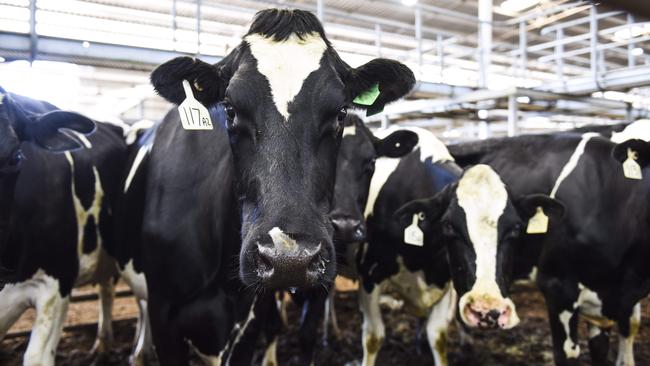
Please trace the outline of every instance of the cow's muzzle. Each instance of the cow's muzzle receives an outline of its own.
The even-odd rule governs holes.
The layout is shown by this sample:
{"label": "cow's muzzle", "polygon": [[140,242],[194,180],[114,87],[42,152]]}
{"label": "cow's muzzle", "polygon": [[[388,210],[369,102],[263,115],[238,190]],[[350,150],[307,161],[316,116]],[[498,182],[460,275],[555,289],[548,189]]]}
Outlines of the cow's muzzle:
{"label": "cow's muzzle", "polygon": [[470,327],[489,329],[510,329],[518,324],[519,320],[514,303],[508,298],[503,298],[500,296],[495,296],[484,294],[475,294],[467,293],[461,297],[460,305],[461,317],[464,323]]}
{"label": "cow's muzzle", "polygon": [[361,242],[366,240],[366,229],[362,220],[355,219],[347,217],[332,217],[331,221],[335,230],[334,235],[337,241],[347,243]]}

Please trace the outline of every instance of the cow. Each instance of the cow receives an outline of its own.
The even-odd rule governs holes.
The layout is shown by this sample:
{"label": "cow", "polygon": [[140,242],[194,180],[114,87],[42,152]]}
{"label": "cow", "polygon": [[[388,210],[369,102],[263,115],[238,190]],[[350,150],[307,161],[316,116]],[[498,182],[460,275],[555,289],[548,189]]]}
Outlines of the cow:
{"label": "cow", "polygon": [[412,71],[396,61],[376,59],[354,69],[342,61],[327,39],[321,24],[313,14],[304,11],[268,9],[258,13],[240,44],[217,64],[211,65],[189,57],[176,58],[158,67],[151,75],[151,81],[159,95],[181,107],[183,113],[188,102],[200,113],[201,131],[184,130],[182,123],[187,117],[174,108],[156,129],[153,144],[146,155],[145,186],[141,235],[142,268],[146,277],[149,313],[156,350],[162,365],[187,365],[190,346],[212,361],[227,364],[247,364],[253,354],[244,341],[255,334],[266,319],[264,313],[274,302],[271,293],[276,289],[328,287],[336,274],[335,255],[332,240],[333,228],[328,216],[333,190],[337,155],[348,106],[356,106],[372,113],[409,92],[415,81]]}
{"label": "cow", "polygon": [[100,285],[100,319],[97,340],[93,350],[100,352],[106,350],[112,337],[111,316],[115,270],[114,262],[107,253],[107,248],[113,246],[113,218],[112,214],[122,173],[126,149],[121,130],[114,126],[93,121],[77,113],[62,111],[48,103],[9,93],[0,88],[0,180],[2,184],[0,195],[0,265],[4,268],[0,298],[0,337],[4,336],[10,327],[27,308],[35,307],[36,318],[23,360],[25,365],[53,365],[72,287],[95,283]]}
{"label": "cow", "polygon": [[[642,123],[634,123],[619,133],[612,134],[612,141],[595,133],[522,136],[480,146],[458,146],[451,151],[468,162],[488,164],[499,173],[515,194],[549,194],[563,203],[566,213],[563,219],[549,221],[547,233],[525,235],[519,247],[525,250],[515,255],[525,264],[520,274],[537,265],[536,281],[546,300],[552,336],[555,362],[559,365],[578,365],[579,348],[577,326],[580,315],[589,322],[589,350],[594,365],[606,364],[609,345],[609,333],[613,325],[617,325],[620,333],[616,365],[634,365],[633,344],[640,322],[640,300],[647,296],[650,282],[643,260],[650,249],[647,244],[649,217],[644,203],[648,198],[646,141],[632,137],[643,135]],[[629,159],[637,161],[642,175],[641,179],[628,179],[621,165]]]}
{"label": "cow", "polygon": [[[363,365],[373,365],[384,337],[384,328],[379,309],[379,298],[384,289],[392,289],[404,299],[406,309],[418,317],[427,318],[426,331],[436,365],[446,364],[446,328],[456,313],[457,291],[460,296],[460,317],[467,326],[510,328],[519,323],[514,305],[507,295],[509,278],[507,269],[511,238],[518,234],[522,213],[514,207],[524,207],[526,202],[539,202],[545,206],[553,204],[544,197],[528,197],[520,202],[515,202],[496,174],[483,167],[463,173],[442,143],[426,130],[414,129],[419,135],[418,149],[401,159],[379,159],[371,183],[369,196],[364,213],[367,218],[368,240],[359,253],[358,264],[361,280],[359,293],[360,305],[364,318],[362,343],[364,350]],[[406,232],[419,231],[420,236],[410,237]],[[463,212],[471,212],[471,219],[463,217]]]}

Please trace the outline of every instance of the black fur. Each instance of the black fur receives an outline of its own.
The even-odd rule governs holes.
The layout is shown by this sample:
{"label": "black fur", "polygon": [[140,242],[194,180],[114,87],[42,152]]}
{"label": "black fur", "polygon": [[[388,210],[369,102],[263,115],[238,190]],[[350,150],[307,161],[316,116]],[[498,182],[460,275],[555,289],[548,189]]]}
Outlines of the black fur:
{"label": "black fur", "polygon": [[303,40],[306,35],[315,33],[319,34],[329,48],[330,46],[321,23],[313,13],[301,10],[270,9],[260,11],[256,14],[252,23],[246,36],[253,34],[259,34],[272,39],[277,42],[285,41],[294,34]]}

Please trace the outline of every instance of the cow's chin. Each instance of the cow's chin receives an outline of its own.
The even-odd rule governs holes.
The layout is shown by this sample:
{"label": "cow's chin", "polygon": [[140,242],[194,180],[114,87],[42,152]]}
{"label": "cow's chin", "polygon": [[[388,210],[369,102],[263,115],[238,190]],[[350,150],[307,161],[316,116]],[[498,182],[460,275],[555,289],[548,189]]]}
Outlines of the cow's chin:
{"label": "cow's chin", "polygon": [[243,250],[240,259],[240,274],[242,282],[248,287],[257,289],[280,290],[299,290],[317,288],[329,289],[336,275],[336,267],[333,248],[331,244],[327,246],[296,243],[296,248],[279,248],[262,244],[258,242],[253,242],[244,247],[248,250]]}

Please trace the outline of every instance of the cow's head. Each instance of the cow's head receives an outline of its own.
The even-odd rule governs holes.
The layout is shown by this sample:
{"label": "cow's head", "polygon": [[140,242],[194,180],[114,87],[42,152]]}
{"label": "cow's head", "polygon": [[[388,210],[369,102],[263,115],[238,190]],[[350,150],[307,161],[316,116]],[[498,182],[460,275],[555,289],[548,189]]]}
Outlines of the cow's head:
{"label": "cow's head", "polygon": [[563,207],[561,203],[545,195],[533,195],[513,200],[498,174],[487,165],[477,165],[464,172],[459,181],[449,185],[442,191],[432,198],[413,201],[400,208],[396,215],[403,228],[411,224],[413,215],[419,215],[418,225],[424,233],[424,241],[444,241],[447,247],[453,283],[459,295],[459,313],[464,323],[471,327],[488,327],[508,329],[517,325],[519,321],[514,304],[509,297],[509,292],[515,244],[526,226],[528,219],[534,215],[537,207],[541,207],[548,216],[563,215]]}
{"label": "cow's head", "polygon": [[49,151],[59,152],[83,147],[77,133],[87,134],[94,131],[95,125],[93,121],[76,113],[61,111],[54,111],[44,114],[33,114],[26,109],[10,94],[0,87],[0,253],[6,236],[6,231],[10,220],[13,201],[15,184],[23,162],[26,158],[21,150],[22,142],[29,141]]}
{"label": "cow's head", "polygon": [[417,145],[418,137],[416,133],[408,130],[398,130],[383,138],[376,138],[357,115],[349,114],[344,123],[343,138],[337,161],[336,174],[336,181],[331,213],[331,218],[335,230],[334,237],[337,242],[343,244],[364,241],[366,236],[364,209],[367,200],[370,183],[375,167],[375,160],[379,157],[399,158],[410,152]]}
{"label": "cow's head", "polygon": [[296,10],[273,10],[259,12],[240,45],[215,66],[187,57],[174,59],[160,66],[152,73],[151,80],[159,94],[178,105],[185,99],[181,80],[188,80],[197,99],[207,107],[222,102],[227,115],[225,126],[228,132],[236,170],[236,178],[242,210],[242,248],[240,260],[240,274],[246,284],[258,283],[270,288],[315,286],[331,281],[335,274],[334,250],[332,244],[333,229],[328,215],[333,194],[336,163],[346,113],[356,97],[378,86],[379,95],[370,106],[358,106],[376,110],[408,93],[414,84],[414,74],[405,66],[392,60],[376,59],[353,69],[341,60],[325,36],[322,26],[312,13]]}

